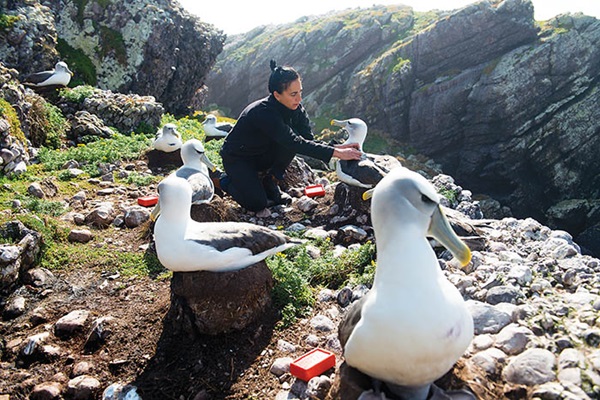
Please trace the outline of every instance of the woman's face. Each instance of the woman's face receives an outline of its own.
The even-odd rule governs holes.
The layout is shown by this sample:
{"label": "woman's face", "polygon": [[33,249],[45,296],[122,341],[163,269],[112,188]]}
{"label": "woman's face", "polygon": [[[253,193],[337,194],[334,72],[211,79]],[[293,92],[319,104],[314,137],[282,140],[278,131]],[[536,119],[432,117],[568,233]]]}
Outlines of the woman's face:
{"label": "woman's face", "polygon": [[302,85],[300,79],[295,79],[297,80],[291,82],[287,88],[282,94],[277,91],[272,92],[278,101],[289,109],[293,110],[297,109],[301,102],[302,98]]}

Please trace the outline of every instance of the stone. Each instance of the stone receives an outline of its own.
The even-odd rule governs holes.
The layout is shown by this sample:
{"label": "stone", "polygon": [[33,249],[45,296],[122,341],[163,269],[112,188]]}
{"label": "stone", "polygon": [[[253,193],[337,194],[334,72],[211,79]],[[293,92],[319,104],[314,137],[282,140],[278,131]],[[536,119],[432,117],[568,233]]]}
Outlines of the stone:
{"label": "stone", "polygon": [[497,309],[490,305],[474,300],[468,300],[466,303],[474,321],[474,331],[477,335],[485,333],[490,333],[494,334],[499,332],[500,330],[511,322],[512,316]]}
{"label": "stone", "polygon": [[138,206],[128,208],[125,212],[124,219],[125,225],[129,228],[135,228],[141,225],[150,219],[150,211],[144,207]]}
{"label": "stone", "polygon": [[62,392],[63,388],[62,384],[58,382],[44,382],[34,386],[29,396],[29,400],[55,400],[59,399]]}
{"label": "stone", "polygon": [[488,290],[486,297],[486,302],[490,304],[495,305],[501,303],[510,303],[515,304],[519,298],[523,296],[521,292],[518,288],[511,286],[497,286]]}
{"label": "stone", "polygon": [[280,357],[282,358],[277,358],[273,363],[270,368],[270,372],[276,376],[280,377],[281,376],[286,373],[290,371],[290,365],[293,360],[293,358],[289,357]]}
{"label": "stone", "polygon": [[308,382],[306,392],[310,399],[316,399],[323,400],[327,395],[332,385],[332,382],[330,378],[324,375],[311,378]]}
{"label": "stone", "polygon": [[325,332],[333,331],[335,328],[335,326],[331,320],[327,317],[319,314],[314,317],[310,320],[310,324],[314,329],[318,331]]}
{"label": "stone", "polygon": [[80,331],[84,326],[89,316],[90,312],[86,310],[75,310],[64,316],[59,319],[54,326],[56,336],[68,336],[72,334],[77,331]]}
{"label": "stone", "polygon": [[29,270],[24,274],[23,281],[27,284],[31,285],[38,288],[51,286],[56,280],[55,276],[52,272],[45,268],[34,268]]}
{"label": "stone", "polygon": [[70,380],[67,384],[67,388],[66,393],[71,398],[75,400],[90,400],[94,399],[96,394],[99,392],[101,384],[97,379],[91,376],[87,375],[82,375],[74,378]]}
{"label": "stone", "polygon": [[530,386],[538,385],[552,381],[557,378],[554,372],[556,364],[556,357],[548,350],[536,348],[532,348],[525,351],[512,359],[504,370],[502,375],[505,380],[512,383]]}
{"label": "stone", "polygon": [[86,243],[92,240],[94,237],[93,233],[88,229],[73,229],[69,232],[68,239],[71,242],[82,243]]}
{"label": "stone", "polygon": [[533,336],[533,332],[529,329],[525,327],[514,324],[510,324],[502,329],[497,335],[495,345],[505,353],[511,355],[519,354],[525,349],[530,340],[529,338]]}
{"label": "stone", "polygon": [[25,311],[26,299],[22,296],[15,296],[9,300],[6,306],[3,311],[2,315],[3,319],[8,320],[13,319],[23,314]]}
{"label": "stone", "polygon": [[504,352],[496,348],[490,348],[477,353],[470,358],[468,362],[480,368],[488,374],[493,375],[497,374],[501,370],[501,366],[505,363],[507,356]]}
{"label": "stone", "polygon": [[175,332],[185,332],[191,335],[204,334],[214,335],[242,329],[262,315],[271,304],[271,290],[274,283],[272,274],[265,262],[263,261],[237,271],[225,272],[200,271],[194,272],[174,272],[171,281],[171,306],[168,313],[165,324],[172,327]]}

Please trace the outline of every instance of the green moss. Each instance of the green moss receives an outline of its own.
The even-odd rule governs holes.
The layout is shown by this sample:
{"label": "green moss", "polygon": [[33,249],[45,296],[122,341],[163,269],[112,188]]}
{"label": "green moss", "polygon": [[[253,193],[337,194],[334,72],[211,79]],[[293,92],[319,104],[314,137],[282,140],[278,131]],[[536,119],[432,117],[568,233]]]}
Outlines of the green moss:
{"label": "green moss", "polygon": [[72,47],[64,40],[58,37],[57,50],[61,54],[61,59],[66,62],[74,73],[74,75],[69,84],[70,87],[73,87],[85,84],[95,86],[97,85],[97,71],[91,59],[81,50]]}
{"label": "green moss", "polygon": [[80,26],[83,26],[84,14],[85,8],[86,6],[89,2],[89,0],[73,0],[73,3],[76,5],[77,9],[76,21],[78,22]]}
{"label": "green moss", "polygon": [[0,32],[5,32],[11,30],[15,23],[19,20],[19,16],[8,15],[4,14],[0,14]]}
{"label": "green moss", "polygon": [[20,141],[24,144],[26,144],[26,138],[21,128],[21,124],[15,109],[9,102],[2,98],[0,98],[0,117],[1,117],[7,120],[10,126],[10,133],[14,136]]}
{"label": "green moss", "polygon": [[106,26],[100,25],[99,28],[101,48],[99,48],[102,59],[112,53],[117,61],[122,65],[127,65],[127,53],[125,43],[121,33],[113,29]]}
{"label": "green moss", "polygon": [[410,60],[399,57],[397,60],[396,64],[392,67],[392,73],[400,73],[405,67],[410,65],[411,64]]}

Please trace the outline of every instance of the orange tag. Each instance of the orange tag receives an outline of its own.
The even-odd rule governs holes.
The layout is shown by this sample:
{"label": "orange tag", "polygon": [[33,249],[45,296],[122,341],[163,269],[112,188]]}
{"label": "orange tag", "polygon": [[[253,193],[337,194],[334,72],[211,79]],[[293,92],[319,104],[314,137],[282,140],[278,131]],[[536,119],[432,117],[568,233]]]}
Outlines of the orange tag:
{"label": "orange tag", "polygon": [[331,368],[335,366],[336,361],[335,354],[324,349],[316,348],[294,360],[290,365],[290,373],[300,379],[306,381],[308,381],[312,378],[321,374]]}
{"label": "orange tag", "polygon": [[158,196],[142,196],[144,197],[139,197],[137,200],[138,204],[145,207],[149,207],[154,205],[157,204],[158,200]]}
{"label": "orange tag", "polygon": [[323,186],[319,184],[315,185],[306,186],[304,191],[306,196],[311,197],[323,196],[325,195],[325,191]]}

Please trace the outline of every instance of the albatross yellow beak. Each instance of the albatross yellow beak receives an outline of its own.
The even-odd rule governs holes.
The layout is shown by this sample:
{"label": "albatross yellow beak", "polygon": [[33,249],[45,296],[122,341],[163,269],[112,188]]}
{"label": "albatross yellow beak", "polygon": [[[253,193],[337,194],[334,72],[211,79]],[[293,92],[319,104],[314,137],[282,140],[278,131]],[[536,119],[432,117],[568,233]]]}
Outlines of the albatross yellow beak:
{"label": "albatross yellow beak", "polygon": [[468,265],[471,259],[471,252],[467,245],[457,236],[439,205],[432,216],[428,234],[441,243],[445,248],[449,250],[456,259],[460,262],[462,267],[464,267]]}
{"label": "albatross yellow beak", "polygon": [[160,214],[160,208],[159,204],[161,203],[157,203],[153,209],[150,215],[150,217],[151,221],[156,222],[156,221]]}
{"label": "albatross yellow beak", "polygon": [[365,201],[373,197],[374,188],[373,188],[364,192],[362,196],[362,199]]}

